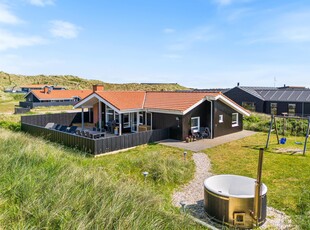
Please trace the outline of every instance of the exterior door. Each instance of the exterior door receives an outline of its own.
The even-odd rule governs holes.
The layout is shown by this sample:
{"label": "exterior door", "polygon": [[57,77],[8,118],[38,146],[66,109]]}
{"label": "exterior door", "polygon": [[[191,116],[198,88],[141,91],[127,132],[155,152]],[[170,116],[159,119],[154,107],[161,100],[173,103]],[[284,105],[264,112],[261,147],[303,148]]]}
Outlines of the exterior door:
{"label": "exterior door", "polygon": [[137,132],[137,119],[138,121],[137,117],[137,113],[131,113],[131,117],[130,115],[131,119],[131,131],[133,132]]}

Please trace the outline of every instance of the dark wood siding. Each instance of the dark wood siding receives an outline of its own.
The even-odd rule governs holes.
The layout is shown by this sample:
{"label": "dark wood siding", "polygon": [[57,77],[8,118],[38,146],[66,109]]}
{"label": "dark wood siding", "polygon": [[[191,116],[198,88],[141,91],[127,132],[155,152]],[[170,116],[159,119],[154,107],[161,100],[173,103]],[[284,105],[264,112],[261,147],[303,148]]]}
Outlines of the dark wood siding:
{"label": "dark wood siding", "polygon": [[288,105],[291,104],[296,104],[296,115],[299,116],[307,116],[307,114],[310,114],[310,103],[296,102],[285,102],[273,101],[269,101],[265,103],[266,105],[265,113],[270,114],[271,114],[271,103],[277,103],[277,115],[282,115],[282,113],[288,113]]}
{"label": "dark wood siding", "polygon": [[[232,127],[232,113],[236,113],[236,111],[231,108],[223,103],[219,101],[215,101],[214,104],[214,118],[213,138],[240,131],[242,131],[243,127],[243,118],[242,114],[238,113],[238,123],[239,125],[235,127]],[[223,123],[219,123],[219,115],[223,115]]]}
{"label": "dark wood siding", "polygon": [[183,140],[190,134],[191,124],[191,118],[194,117],[200,117],[200,126],[203,127],[211,127],[211,102],[207,101],[206,101],[201,104],[183,116],[183,121],[182,140]]}
{"label": "dark wood siding", "polygon": [[252,102],[254,103],[256,112],[261,112],[261,113],[265,112],[264,109],[264,101],[242,90],[237,87],[234,88],[224,93],[225,95],[234,101],[238,104],[242,106],[242,102]]}
{"label": "dark wood siding", "polygon": [[[170,136],[172,139],[183,140],[182,135],[182,117],[184,116],[171,114],[156,113],[152,113],[152,121],[153,129],[162,129],[169,128],[171,131]],[[148,120],[150,117],[150,115],[148,115]],[[178,122],[177,118],[178,116],[179,120]]]}

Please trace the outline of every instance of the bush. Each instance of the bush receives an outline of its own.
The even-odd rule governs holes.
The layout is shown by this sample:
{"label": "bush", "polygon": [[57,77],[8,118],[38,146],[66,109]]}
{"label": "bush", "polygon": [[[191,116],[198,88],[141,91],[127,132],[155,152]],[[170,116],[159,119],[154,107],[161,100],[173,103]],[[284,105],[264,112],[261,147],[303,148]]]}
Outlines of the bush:
{"label": "bush", "polygon": [[0,121],[0,127],[14,131],[20,131],[21,129],[21,124],[19,122],[5,121]]}
{"label": "bush", "polygon": [[[284,119],[278,118],[276,118],[277,127],[279,136],[280,135],[287,135],[300,136],[304,136],[306,135],[307,125],[307,120],[300,120],[289,118]],[[244,127],[244,129],[249,130],[263,132],[268,132],[270,127],[270,119],[271,119],[270,115],[254,113],[253,113],[248,117],[244,117],[243,121]]]}

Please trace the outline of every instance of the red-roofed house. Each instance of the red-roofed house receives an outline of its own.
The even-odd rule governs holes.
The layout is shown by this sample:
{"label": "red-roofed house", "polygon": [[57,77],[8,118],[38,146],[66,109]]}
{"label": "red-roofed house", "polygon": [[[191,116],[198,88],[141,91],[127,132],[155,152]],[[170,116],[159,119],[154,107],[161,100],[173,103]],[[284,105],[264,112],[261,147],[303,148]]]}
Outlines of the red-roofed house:
{"label": "red-roofed house", "polygon": [[32,90],[25,95],[26,102],[21,102],[19,103],[20,107],[28,108],[32,108],[42,106],[58,106],[73,105],[77,102],[83,99],[92,93],[92,90],[55,90],[51,87],[49,87],[45,86],[42,90]]}
{"label": "red-roofed house", "polygon": [[249,112],[231,100],[221,93],[217,92],[157,92],[135,91],[104,91],[103,86],[94,86],[91,94],[75,104],[74,108],[90,109],[92,112],[92,122],[102,128],[114,129],[116,127],[120,134],[130,132],[137,132],[145,130],[170,128],[170,136],[174,139],[184,140],[194,130],[200,130],[201,127],[208,127],[212,138],[235,132],[241,131],[243,127],[242,120],[243,116],[248,116]]}
{"label": "red-roofed house", "polygon": [[46,85],[32,84],[34,85],[26,85],[20,86],[21,92],[27,93],[31,91],[32,90],[42,90],[46,87],[49,87],[53,89],[54,90],[66,90],[66,88],[62,86]]}

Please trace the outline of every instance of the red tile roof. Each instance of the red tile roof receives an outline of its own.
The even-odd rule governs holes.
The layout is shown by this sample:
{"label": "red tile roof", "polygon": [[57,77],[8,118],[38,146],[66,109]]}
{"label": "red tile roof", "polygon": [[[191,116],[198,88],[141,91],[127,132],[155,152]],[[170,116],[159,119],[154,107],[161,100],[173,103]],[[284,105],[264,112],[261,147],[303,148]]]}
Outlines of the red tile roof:
{"label": "red tile roof", "polygon": [[[226,100],[230,105],[235,107],[248,114],[248,111],[231,100],[221,93],[219,92],[170,92],[164,91],[156,92],[134,91],[96,91],[96,95],[97,95],[116,108],[116,109],[121,110],[147,109],[152,110],[159,110],[175,112],[175,111],[183,113],[197,105],[208,97],[212,100],[217,100],[219,95],[223,100],[227,99]],[[91,98],[93,94],[78,103],[78,107]]]}
{"label": "red tile roof", "polygon": [[60,86],[46,85],[35,84],[31,85],[28,85],[20,86],[20,88],[42,88],[43,89],[45,87],[51,87],[51,86],[55,88],[64,88],[64,86]]}
{"label": "red tile roof", "polygon": [[146,92],[144,91],[96,91],[96,94],[100,96],[102,98],[107,101],[115,107],[120,110],[137,109],[142,109],[143,107]]}
{"label": "red tile roof", "polygon": [[150,109],[170,110],[183,111],[187,110],[188,109],[192,106],[194,105],[208,96],[215,97],[221,93],[203,92],[147,92],[144,107]]}
{"label": "red tile roof", "polygon": [[57,99],[55,100],[64,99],[71,99],[74,97],[78,97],[82,99],[83,99],[89,95],[94,91],[90,90],[51,90],[50,93],[44,93],[44,91],[42,90],[33,90],[29,93],[33,93],[39,100],[50,100]]}

